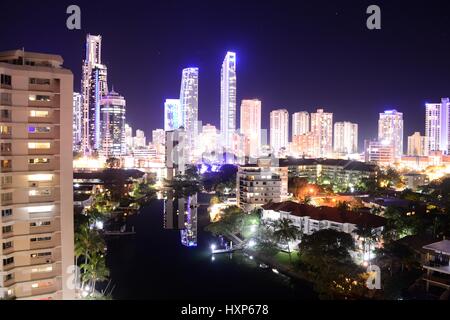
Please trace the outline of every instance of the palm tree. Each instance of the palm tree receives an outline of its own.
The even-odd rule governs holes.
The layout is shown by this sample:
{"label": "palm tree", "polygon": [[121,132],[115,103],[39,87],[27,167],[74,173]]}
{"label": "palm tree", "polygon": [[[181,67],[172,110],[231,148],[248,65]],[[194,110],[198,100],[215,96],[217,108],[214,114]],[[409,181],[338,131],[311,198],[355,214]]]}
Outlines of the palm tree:
{"label": "palm tree", "polygon": [[92,254],[87,264],[82,264],[81,267],[83,271],[82,279],[84,288],[86,284],[89,284],[93,294],[94,293],[97,280],[98,281],[106,281],[109,275],[109,271],[107,267],[106,268],[106,263],[104,255],[97,252]]}
{"label": "palm tree", "polygon": [[371,244],[375,242],[378,236],[376,232],[371,227],[367,226],[360,226],[356,229],[356,233],[361,239],[362,237],[363,249],[363,257],[365,256],[366,250],[366,242],[368,245],[368,250],[369,254],[368,257],[369,257],[368,261],[370,265],[370,260]]}
{"label": "palm tree", "polygon": [[290,241],[295,240],[301,238],[301,232],[297,227],[293,225],[292,220],[284,218],[275,222],[274,227],[275,231],[273,233],[274,238],[279,242],[286,242],[288,247],[288,250],[289,258],[292,264],[290,245],[289,244]]}

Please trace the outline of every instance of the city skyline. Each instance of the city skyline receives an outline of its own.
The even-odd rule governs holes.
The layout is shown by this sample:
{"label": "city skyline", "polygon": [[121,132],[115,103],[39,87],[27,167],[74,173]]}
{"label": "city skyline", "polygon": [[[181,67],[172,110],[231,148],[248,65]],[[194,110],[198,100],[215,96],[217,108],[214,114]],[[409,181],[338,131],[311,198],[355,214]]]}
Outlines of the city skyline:
{"label": "city skyline", "polygon": [[[83,11],[82,31],[70,32],[59,21],[50,21],[44,26],[51,38],[66,38],[68,45],[61,48],[60,44],[37,40],[33,32],[19,26],[16,38],[5,33],[4,48],[22,48],[30,51],[59,53],[65,58],[65,66],[74,71],[75,91],[80,92],[78,85],[81,78],[80,61],[84,54],[79,48],[84,45],[85,35],[89,33],[103,35],[102,62],[115,72],[108,74],[108,84],[114,84],[127,99],[128,122],[135,128],[143,128],[148,137],[153,129],[162,127],[161,118],[150,117],[155,110],[163,112],[164,98],[178,96],[180,69],[194,65],[200,68],[199,120],[219,127],[220,101],[220,66],[225,52],[231,50],[237,53],[239,67],[238,78],[237,105],[244,99],[257,98],[262,101],[262,128],[269,128],[269,112],[277,107],[286,108],[290,114],[304,110],[312,112],[320,105],[336,115],[335,121],[349,121],[360,125],[359,149],[365,139],[376,138],[377,132],[376,114],[388,109],[396,109],[405,114],[405,137],[417,131],[424,133],[425,102],[439,102],[439,98],[448,96],[449,81],[443,75],[442,69],[450,67],[444,48],[439,52],[428,50],[433,42],[447,46],[447,35],[439,32],[441,21],[431,25],[423,23],[416,29],[432,36],[412,38],[406,22],[420,15],[441,16],[439,8],[412,8],[406,15],[399,4],[384,3],[383,29],[371,34],[364,26],[364,4],[342,10],[338,4],[330,3],[312,7],[300,4],[300,12],[293,10],[296,18],[283,20],[275,14],[281,5],[269,1],[265,6],[258,6],[254,14],[250,14],[251,5],[236,8],[239,4],[233,4],[223,10],[231,12],[231,22],[227,29],[224,21],[211,19],[220,12],[218,6],[194,1],[190,7],[181,3],[171,7],[157,2],[148,8],[157,7],[165,13],[172,11],[176,18],[183,12],[205,12],[189,25],[180,26],[183,19],[167,28],[167,22],[155,15],[152,10],[141,10],[136,18],[121,29],[111,23],[98,24],[93,13],[103,5],[78,1]],[[11,6],[11,15],[34,23],[36,18],[26,12],[33,12],[34,3],[19,1]],[[147,16],[152,18],[153,27],[148,36],[149,41],[142,42],[140,27]],[[62,1],[51,8],[46,9],[43,15],[54,16],[59,11],[65,11],[66,3]],[[265,47],[262,29],[268,32],[267,36],[279,50],[275,53]],[[174,40],[183,39],[185,34],[196,33],[195,39],[166,42],[165,38],[175,36]],[[338,40],[343,46],[328,54],[326,49]],[[173,42],[186,48],[181,52],[174,52]],[[107,9],[115,18],[117,6],[112,4]],[[283,33],[285,29],[298,34],[296,39]],[[348,44],[349,37],[356,38],[360,44]],[[121,49],[139,45],[139,51]],[[269,22],[280,27],[270,29],[265,25]],[[129,70],[136,81],[132,81],[125,75]],[[390,44],[389,52],[384,51],[385,43]],[[200,29],[206,23],[210,26],[209,30]],[[121,67],[122,61],[128,63],[127,68]],[[385,71],[390,77],[379,77]],[[358,112],[363,104],[366,112]],[[11,21],[8,15],[2,24]],[[14,15],[14,11],[20,11],[21,15]],[[125,15],[130,8],[123,8]],[[423,79],[434,79],[425,83]]]}

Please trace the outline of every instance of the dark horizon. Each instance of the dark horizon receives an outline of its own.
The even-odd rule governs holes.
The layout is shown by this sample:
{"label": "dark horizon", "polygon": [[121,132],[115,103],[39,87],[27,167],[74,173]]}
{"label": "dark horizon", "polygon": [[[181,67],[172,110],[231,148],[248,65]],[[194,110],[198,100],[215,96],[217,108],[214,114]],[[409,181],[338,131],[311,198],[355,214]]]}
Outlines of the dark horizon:
{"label": "dark horizon", "polygon": [[[237,51],[237,85],[238,125],[240,100],[247,98],[260,98],[263,109],[263,128],[268,128],[269,112],[274,109],[287,108],[290,114],[304,110],[312,112],[318,107],[334,113],[334,121],[351,121],[359,124],[359,146],[365,139],[376,138],[378,114],[386,109],[396,109],[404,114],[406,147],[406,137],[416,131],[424,132],[424,102],[439,102],[442,97],[450,96],[450,80],[447,74],[450,69],[450,18],[447,13],[450,5],[443,1],[420,1],[412,5],[402,1],[391,2],[379,1],[301,1],[228,1],[226,7],[219,1],[173,1],[129,2],[125,5],[103,1],[42,1],[38,3],[20,0],[5,6],[0,22],[2,44],[1,51],[22,48],[26,50],[59,54],[64,58],[64,65],[74,73],[74,90],[79,92],[82,60],[85,54],[85,38],[88,33],[102,35],[102,61],[108,68],[108,85],[127,99],[127,122],[135,129],[143,129],[150,140],[151,130],[163,127],[163,103],[166,98],[177,98],[179,94],[182,67],[199,66],[199,120],[219,126],[220,112],[220,67],[227,51]],[[372,4],[380,5],[382,14],[382,30],[369,31],[366,27],[366,7]],[[81,7],[82,30],[69,31],[66,27],[66,7],[74,3]]]}

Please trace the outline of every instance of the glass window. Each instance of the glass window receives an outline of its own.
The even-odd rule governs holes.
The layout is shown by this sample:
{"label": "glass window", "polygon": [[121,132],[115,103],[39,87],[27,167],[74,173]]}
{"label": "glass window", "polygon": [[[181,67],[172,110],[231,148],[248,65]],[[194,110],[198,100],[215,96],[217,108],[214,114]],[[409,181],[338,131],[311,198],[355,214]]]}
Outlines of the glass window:
{"label": "glass window", "polygon": [[46,133],[50,132],[51,128],[49,127],[33,126],[29,126],[28,128],[28,132],[31,133]]}
{"label": "glass window", "polygon": [[45,110],[31,110],[30,113],[30,117],[48,117],[49,115],[49,111]]}
{"label": "glass window", "polygon": [[1,80],[1,84],[6,85],[12,86],[11,85],[12,81],[10,80],[12,80],[11,75],[1,74],[0,79]]}
{"label": "glass window", "polygon": [[28,148],[31,149],[50,149],[50,143],[48,142],[29,142],[28,144]]}
{"label": "glass window", "polygon": [[30,78],[30,84],[45,85],[49,85],[50,83],[50,79],[36,78]]}
{"label": "glass window", "polygon": [[29,95],[29,101],[39,101],[50,102],[51,100],[50,96],[42,95]]}
{"label": "glass window", "polygon": [[49,159],[47,158],[32,158],[30,159],[29,160],[29,164],[42,164],[49,163]]}

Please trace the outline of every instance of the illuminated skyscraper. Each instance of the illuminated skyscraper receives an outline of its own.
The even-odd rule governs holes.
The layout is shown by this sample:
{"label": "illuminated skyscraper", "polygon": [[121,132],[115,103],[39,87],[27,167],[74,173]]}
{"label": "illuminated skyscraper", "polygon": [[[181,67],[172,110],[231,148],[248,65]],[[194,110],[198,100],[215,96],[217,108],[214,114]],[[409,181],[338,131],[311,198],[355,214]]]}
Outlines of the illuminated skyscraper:
{"label": "illuminated skyscraper", "polygon": [[315,113],[311,113],[311,131],[314,138],[314,149],[313,156],[318,158],[329,157],[332,152],[333,126],[333,114],[325,112],[323,109],[318,109]]}
{"label": "illuminated skyscraper", "polygon": [[382,144],[387,145],[392,145],[394,152],[394,156],[399,159],[403,154],[403,113],[399,112],[395,110],[387,110],[379,115],[378,130],[378,139]]}
{"label": "illuminated skyscraper", "polygon": [[81,83],[83,102],[83,119],[82,123],[83,127],[82,149],[85,154],[91,152],[100,148],[101,139],[100,128],[100,102],[102,97],[106,95],[108,91],[107,82],[107,67],[101,63],[101,41],[102,39],[100,35],[95,36],[88,34],[86,40],[86,58],[83,62],[82,73],[82,83]]}
{"label": "illuminated skyscraper", "polygon": [[[181,123],[185,130],[186,134],[186,139],[187,147],[191,150],[195,148],[195,140],[198,134],[198,94],[199,68],[187,68],[182,70],[182,76],[180,96],[180,103],[181,109],[182,119]],[[180,126],[177,128],[173,128],[173,130],[178,129]]]}
{"label": "illuminated skyscraper", "polygon": [[287,109],[281,109],[275,110],[270,112],[270,145],[275,155],[282,153],[287,150],[288,146],[289,121],[289,115]]}
{"label": "illuminated skyscraper", "polygon": [[183,125],[182,121],[183,117],[182,111],[179,99],[166,99],[165,103],[164,104],[164,130],[167,131],[174,130],[179,128]]}
{"label": "illuminated skyscraper", "polygon": [[222,145],[226,148],[230,149],[232,142],[232,136],[236,129],[236,93],[237,89],[236,84],[236,53],[232,52],[228,52],[226,55],[221,68],[221,91],[220,114],[220,126],[222,141]]}
{"label": "illuminated skyscraper", "polygon": [[449,98],[442,98],[441,103],[427,103],[426,106],[425,133],[425,135],[428,139],[428,147],[429,151],[442,151],[447,155],[449,151],[449,143],[450,127],[449,123],[450,119],[449,112],[450,114],[450,103]]}
{"label": "illuminated skyscraper", "polygon": [[72,125],[73,133],[73,150],[75,151],[79,151],[81,147],[82,135],[82,118],[83,110],[82,97],[80,93],[74,92],[73,95],[73,121]]}
{"label": "illuminated skyscraper", "polygon": [[107,157],[119,157],[126,154],[125,127],[125,122],[126,102],[124,97],[113,91],[101,98],[101,154]]}
{"label": "illuminated skyscraper", "polygon": [[165,148],[165,163],[167,172],[166,175],[167,180],[171,181],[175,176],[179,175],[183,175],[185,173],[186,157],[187,159],[185,141],[186,143],[186,134],[184,129],[180,128],[172,131],[166,131]]}
{"label": "illuminated skyscraper", "polygon": [[334,152],[347,155],[357,153],[358,149],[358,124],[353,123],[349,122],[336,122],[334,125]]}
{"label": "illuminated skyscraper", "polygon": [[256,99],[251,100],[242,100],[240,112],[240,130],[244,137],[244,155],[246,156],[257,157],[261,146],[261,101]]}
{"label": "illuminated skyscraper", "polygon": [[292,114],[292,137],[297,136],[295,135],[300,135],[308,133],[310,130],[310,117],[308,112],[304,111]]}

